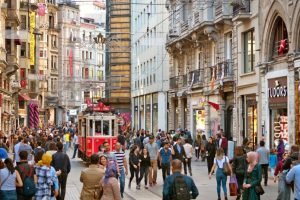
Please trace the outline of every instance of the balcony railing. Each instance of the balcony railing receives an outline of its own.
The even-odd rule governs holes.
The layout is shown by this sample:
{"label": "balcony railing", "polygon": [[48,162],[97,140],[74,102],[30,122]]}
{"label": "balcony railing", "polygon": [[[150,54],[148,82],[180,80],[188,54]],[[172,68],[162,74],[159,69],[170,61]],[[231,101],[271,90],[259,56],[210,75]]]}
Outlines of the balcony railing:
{"label": "balcony railing", "polygon": [[233,10],[232,7],[231,2],[230,4],[229,0],[224,0],[222,1],[218,1],[215,7],[215,19],[230,18],[232,15]]}
{"label": "balcony railing", "polygon": [[236,0],[231,3],[233,7],[233,15],[234,17],[240,14],[249,14],[250,12],[250,2],[251,4],[250,0]]}
{"label": "balcony railing", "polygon": [[174,76],[176,77],[171,77],[170,80],[169,84],[170,82],[170,89],[177,89],[179,85],[179,76]]}
{"label": "balcony railing", "polygon": [[228,78],[232,78],[233,76],[233,69],[232,60],[227,60],[223,62],[221,62],[219,63],[214,66],[211,67],[211,73],[210,71],[211,77],[210,75],[212,81],[213,77],[216,80],[224,80]]}
{"label": "balcony railing", "polygon": [[189,77],[190,77],[189,79],[191,84],[195,85],[196,84],[203,83],[203,71],[202,69],[199,69],[189,72]]}
{"label": "balcony railing", "polygon": [[188,74],[184,74],[186,75],[182,75],[182,85],[183,87],[188,86]]}

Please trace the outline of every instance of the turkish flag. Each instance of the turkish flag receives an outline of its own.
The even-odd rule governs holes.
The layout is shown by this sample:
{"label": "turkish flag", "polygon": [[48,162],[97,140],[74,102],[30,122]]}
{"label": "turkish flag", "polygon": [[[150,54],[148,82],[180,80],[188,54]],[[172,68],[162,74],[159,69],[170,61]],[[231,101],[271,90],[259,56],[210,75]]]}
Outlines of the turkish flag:
{"label": "turkish flag", "polygon": [[219,104],[218,104],[208,101],[208,104],[212,106],[212,107],[218,111],[220,108]]}

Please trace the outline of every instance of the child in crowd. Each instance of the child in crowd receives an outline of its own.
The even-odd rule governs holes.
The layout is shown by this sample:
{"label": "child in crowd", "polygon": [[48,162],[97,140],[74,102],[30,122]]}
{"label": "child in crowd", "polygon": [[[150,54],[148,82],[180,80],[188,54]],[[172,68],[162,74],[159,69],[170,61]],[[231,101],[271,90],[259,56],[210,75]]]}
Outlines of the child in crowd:
{"label": "child in crowd", "polygon": [[271,172],[271,176],[272,175],[274,180],[275,180],[275,176],[274,175],[275,169],[277,165],[277,161],[278,163],[277,158],[276,151],[275,149],[271,149],[269,157],[269,167]]}

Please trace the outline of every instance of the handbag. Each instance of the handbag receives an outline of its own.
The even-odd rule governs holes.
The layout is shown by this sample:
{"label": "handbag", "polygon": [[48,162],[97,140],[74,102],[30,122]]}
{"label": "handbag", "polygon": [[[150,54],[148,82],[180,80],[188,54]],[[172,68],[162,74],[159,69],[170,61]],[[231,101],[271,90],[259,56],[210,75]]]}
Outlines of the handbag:
{"label": "handbag", "polygon": [[265,192],[262,186],[261,185],[260,183],[259,185],[255,186],[255,190],[257,194],[262,195],[265,193]]}
{"label": "handbag", "polygon": [[230,191],[230,196],[237,196],[238,192],[238,185],[237,183],[236,176],[234,175],[230,177],[229,187]]}
{"label": "handbag", "polygon": [[223,164],[223,173],[227,176],[229,176],[231,174],[231,170],[230,170],[228,162],[226,160],[226,156],[225,158],[225,162]]}

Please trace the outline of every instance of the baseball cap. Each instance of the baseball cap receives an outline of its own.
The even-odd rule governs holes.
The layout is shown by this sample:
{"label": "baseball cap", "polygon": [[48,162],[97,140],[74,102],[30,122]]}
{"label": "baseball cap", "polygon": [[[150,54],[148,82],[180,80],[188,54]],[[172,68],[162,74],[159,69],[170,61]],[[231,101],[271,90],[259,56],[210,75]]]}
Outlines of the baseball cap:
{"label": "baseball cap", "polygon": [[1,148],[0,149],[0,159],[4,159],[8,158],[8,154],[6,150],[7,149]]}

